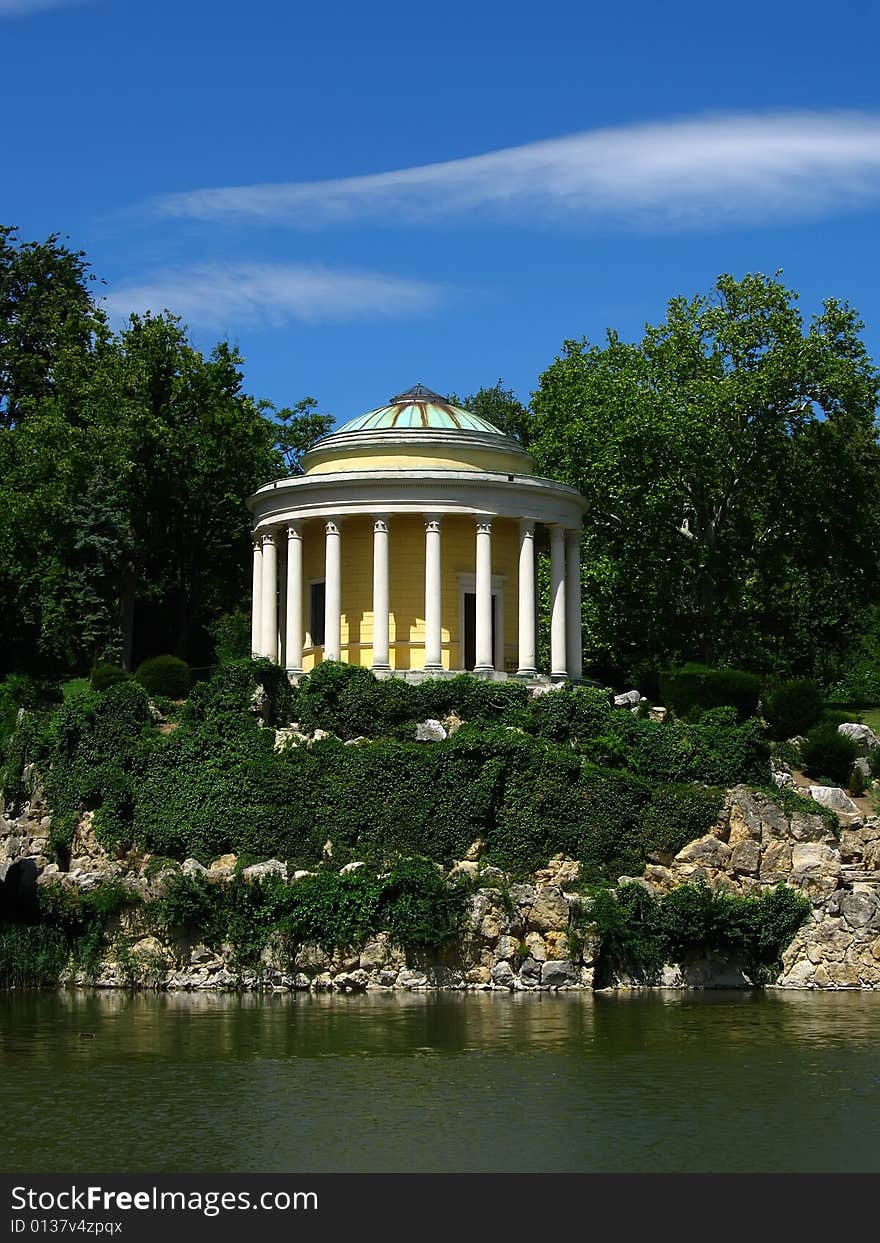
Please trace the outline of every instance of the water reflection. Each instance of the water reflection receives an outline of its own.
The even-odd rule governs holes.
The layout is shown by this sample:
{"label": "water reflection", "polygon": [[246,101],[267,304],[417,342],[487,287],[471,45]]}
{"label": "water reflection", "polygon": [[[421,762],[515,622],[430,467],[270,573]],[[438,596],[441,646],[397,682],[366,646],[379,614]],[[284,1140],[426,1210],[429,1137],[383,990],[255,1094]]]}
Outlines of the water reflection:
{"label": "water reflection", "polygon": [[[7,1170],[77,1170],[592,1169],[875,1169],[880,1158],[873,1119],[880,1101],[880,1059],[875,1040],[880,998],[857,994],[666,993],[529,995],[390,994],[357,996],[80,993],[9,995],[0,999],[0,1100],[8,1130],[3,1161]],[[868,1135],[855,1156],[845,1136]]]}

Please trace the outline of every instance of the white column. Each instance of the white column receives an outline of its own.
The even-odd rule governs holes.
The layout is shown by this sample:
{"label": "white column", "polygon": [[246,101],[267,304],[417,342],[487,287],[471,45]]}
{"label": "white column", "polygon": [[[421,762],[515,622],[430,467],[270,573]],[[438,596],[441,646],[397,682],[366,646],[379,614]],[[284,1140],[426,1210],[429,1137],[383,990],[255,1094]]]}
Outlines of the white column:
{"label": "white column", "polygon": [[426,542],[425,547],[425,670],[442,670],[442,632],[441,595],[441,528],[439,519],[429,519],[425,521]]}
{"label": "white column", "polygon": [[389,582],[389,531],[388,520],[384,517],[374,517],[373,528],[373,649],[372,666],[374,670],[385,670],[390,668],[389,655],[389,611],[390,605]]}
{"label": "white column", "polygon": [[252,603],[251,654],[255,657],[259,655],[261,650],[262,620],[262,555],[261,540],[260,536],[254,536],[253,543]]}
{"label": "white column", "polygon": [[551,677],[564,680],[568,675],[566,660],[566,592],[565,569],[565,530],[560,526],[552,526],[550,530],[551,548],[551,591],[550,595],[551,617]]}
{"label": "white column", "polygon": [[494,669],[494,656],[492,638],[492,565],[491,542],[492,522],[488,519],[477,520],[476,530],[475,641],[475,673],[488,673]]}
{"label": "white column", "polygon": [[302,672],[303,627],[303,560],[302,527],[299,522],[289,523],[287,530],[287,584],[286,607],[286,668],[289,673],[297,674]]}
{"label": "white column", "polygon": [[262,656],[277,660],[277,549],[274,532],[267,532],[262,535],[262,615],[260,652]]}
{"label": "white column", "polygon": [[522,519],[519,524],[518,624],[518,676],[534,676],[537,672],[536,653],[536,603],[535,546],[534,542],[535,522],[530,519]]}
{"label": "white column", "polygon": [[287,589],[287,559],[281,539],[282,532],[279,532],[279,544],[277,558],[278,590],[278,602],[276,648],[276,661],[282,668],[286,667],[286,611]]}
{"label": "white column", "polygon": [[580,556],[581,536],[580,531],[570,530],[566,532],[566,597],[567,619],[566,629],[567,655],[567,669],[569,677],[573,679],[581,679],[582,673],[581,576]]}
{"label": "white column", "polygon": [[339,660],[341,656],[341,543],[340,526],[335,520],[328,520],[325,526],[325,619],[324,660]]}

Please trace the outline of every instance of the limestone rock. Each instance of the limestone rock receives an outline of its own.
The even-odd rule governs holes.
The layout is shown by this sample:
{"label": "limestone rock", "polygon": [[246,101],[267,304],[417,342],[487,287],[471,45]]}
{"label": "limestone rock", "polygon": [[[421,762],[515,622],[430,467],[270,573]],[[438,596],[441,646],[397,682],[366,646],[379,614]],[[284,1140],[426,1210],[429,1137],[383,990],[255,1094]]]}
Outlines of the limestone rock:
{"label": "limestone rock", "polygon": [[182,873],[189,877],[204,877],[208,875],[208,868],[194,858],[190,857],[183,861],[181,869]]}
{"label": "limestone rock", "polygon": [[539,886],[546,885],[556,886],[562,889],[575,883],[580,877],[581,870],[579,862],[558,853],[550,859],[546,868],[541,869],[535,873],[536,882]]}
{"label": "limestone rock", "polygon": [[809,785],[809,793],[815,802],[836,812],[848,814],[858,814],[858,809],[842,788],[816,785]]}
{"label": "limestone rock", "polygon": [[350,874],[364,867],[365,863],[362,861],[352,861],[340,868],[340,875],[345,875]]}
{"label": "limestone rock", "polygon": [[664,723],[667,718],[667,709],[662,706],[656,706],[649,709],[648,715],[648,719],[658,723]]}
{"label": "limestone rock", "polygon": [[792,865],[792,844],[784,840],[775,840],[768,843],[764,849],[759,871],[759,875],[762,882],[771,884],[786,880],[791,873]]}
{"label": "limestone rock", "polygon": [[547,885],[536,890],[534,900],[528,913],[528,923],[530,928],[540,932],[567,928],[569,923],[569,908],[566,899],[558,888]]}
{"label": "limestone rock", "polygon": [[692,863],[714,868],[723,868],[731,857],[731,851],[729,845],[716,836],[710,833],[686,845],[675,857],[675,863]]}
{"label": "limestone rock", "polygon": [[541,981],[543,985],[554,988],[565,987],[579,982],[579,972],[574,963],[568,960],[549,960],[541,965]]}
{"label": "limestone rock", "polygon": [[428,719],[416,725],[415,740],[425,742],[444,741],[447,737],[447,731],[438,719]]}
{"label": "limestone rock", "polygon": [[638,690],[632,690],[613,696],[613,702],[614,706],[620,708],[630,708],[639,706],[642,696]]}
{"label": "limestone rock", "polygon": [[251,882],[261,882],[270,876],[277,876],[286,881],[287,877],[287,864],[277,859],[273,858],[266,861],[244,868],[242,875],[245,880]]}
{"label": "limestone rock", "polygon": [[499,961],[491,970],[491,979],[496,986],[502,987],[513,988],[516,978],[510,963],[506,961]]}
{"label": "limestone rock", "polygon": [[880,739],[868,725],[854,723],[843,723],[838,726],[838,732],[848,738],[855,743],[857,750],[857,756],[866,757],[873,751],[880,747]]}
{"label": "limestone rock", "polygon": [[761,855],[759,842],[749,838],[739,842],[732,851],[731,864],[735,873],[756,876],[759,870]]}
{"label": "limestone rock", "polygon": [[229,853],[221,856],[211,862],[208,869],[209,875],[209,879],[214,880],[228,879],[233,875],[237,862],[237,856],[233,853]]}
{"label": "limestone rock", "polygon": [[530,956],[523,961],[520,970],[520,980],[525,984],[532,986],[541,983],[541,971],[542,967],[541,962]]}

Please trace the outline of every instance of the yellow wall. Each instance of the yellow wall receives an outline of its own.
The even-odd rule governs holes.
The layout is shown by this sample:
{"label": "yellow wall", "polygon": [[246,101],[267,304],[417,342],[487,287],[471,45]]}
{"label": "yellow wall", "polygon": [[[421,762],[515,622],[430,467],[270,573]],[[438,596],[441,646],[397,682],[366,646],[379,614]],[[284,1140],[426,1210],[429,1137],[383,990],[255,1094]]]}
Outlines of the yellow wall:
{"label": "yellow wall", "polygon": [[530,468],[530,462],[520,453],[471,446],[451,451],[449,446],[434,446],[427,445],[415,452],[402,446],[399,450],[389,446],[372,450],[365,448],[354,455],[341,452],[318,461],[305,472],[310,476],[334,472],[387,469],[449,469],[476,470],[503,473],[522,473]]}
{"label": "yellow wall", "polygon": [[[395,670],[424,668],[425,620],[424,616],[425,526],[421,516],[396,515],[389,520],[390,636],[390,664]],[[372,664],[373,617],[372,612],[372,521],[371,517],[345,519],[341,528],[342,580],[342,660],[368,666]],[[441,613],[444,668],[461,669],[463,665],[460,630],[460,573],[473,575],[475,566],[476,528],[473,517],[445,517],[441,524]],[[499,519],[493,523],[492,546],[493,576],[503,577],[504,668],[509,672],[517,668],[518,574],[518,528],[515,520]],[[309,624],[310,581],[324,579],[324,525],[316,520],[305,525],[303,546],[304,620],[306,635],[303,664],[306,672],[320,662],[323,653],[310,647]]]}

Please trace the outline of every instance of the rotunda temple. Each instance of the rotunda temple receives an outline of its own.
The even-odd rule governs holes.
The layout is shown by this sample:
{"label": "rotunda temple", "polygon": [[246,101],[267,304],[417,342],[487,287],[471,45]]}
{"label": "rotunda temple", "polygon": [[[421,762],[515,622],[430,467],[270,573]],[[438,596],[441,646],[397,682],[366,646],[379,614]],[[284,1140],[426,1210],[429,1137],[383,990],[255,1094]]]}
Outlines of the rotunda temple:
{"label": "rotunda temple", "polygon": [[254,515],[252,652],[279,661],[293,678],[329,659],[368,666],[379,676],[471,671],[487,677],[538,676],[536,552],[549,547],[551,576],[550,677],[579,679],[582,673],[580,539],[585,501],[575,489],[533,474],[534,462],[523,447],[486,420],[456,406],[419,384],[380,407],[349,421],[317,442],[302,458],[304,474],[267,483],[247,501]]}

